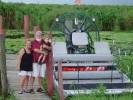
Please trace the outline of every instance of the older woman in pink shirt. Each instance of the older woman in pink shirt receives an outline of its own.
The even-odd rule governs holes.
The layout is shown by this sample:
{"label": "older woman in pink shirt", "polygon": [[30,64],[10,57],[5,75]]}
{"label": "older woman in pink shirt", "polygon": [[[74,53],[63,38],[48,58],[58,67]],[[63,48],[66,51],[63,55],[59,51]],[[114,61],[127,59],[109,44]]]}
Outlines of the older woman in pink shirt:
{"label": "older woman in pink shirt", "polygon": [[[41,52],[40,48],[43,43],[42,36],[41,38],[42,32],[41,31],[37,31],[35,34],[35,38],[32,42],[33,57],[33,72],[32,76],[31,85],[32,86],[31,89],[32,87],[31,91],[30,89],[31,93],[35,93],[34,92],[33,86],[35,78],[38,78],[38,87],[37,92],[43,92],[42,79],[44,76],[45,78],[46,67],[45,60],[44,63],[40,64],[38,63],[38,59],[41,54],[46,53],[42,51]],[[51,48],[50,47],[46,47],[46,49],[50,50]]]}

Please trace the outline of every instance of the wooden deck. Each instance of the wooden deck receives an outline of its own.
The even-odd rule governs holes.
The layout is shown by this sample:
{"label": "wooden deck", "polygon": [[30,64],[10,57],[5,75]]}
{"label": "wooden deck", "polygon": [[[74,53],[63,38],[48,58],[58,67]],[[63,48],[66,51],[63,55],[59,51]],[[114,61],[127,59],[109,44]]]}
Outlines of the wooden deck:
{"label": "wooden deck", "polygon": [[[10,55],[6,55],[6,60],[7,64],[6,62],[7,68],[7,74],[9,86],[11,90],[12,91],[13,91],[15,95],[17,100],[51,100],[48,96],[43,93],[39,93],[35,92],[35,94],[26,93],[22,94],[18,94],[18,92],[20,89],[19,83],[19,79],[18,72],[16,70],[16,55],[8,54]],[[35,91],[37,87],[37,82],[35,82]]]}

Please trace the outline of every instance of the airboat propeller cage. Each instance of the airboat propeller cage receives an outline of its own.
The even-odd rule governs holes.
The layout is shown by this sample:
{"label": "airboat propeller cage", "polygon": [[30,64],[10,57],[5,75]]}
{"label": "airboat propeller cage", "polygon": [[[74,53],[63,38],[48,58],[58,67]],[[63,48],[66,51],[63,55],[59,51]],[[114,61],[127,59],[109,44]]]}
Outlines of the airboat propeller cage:
{"label": "airboat propeller cage", "polygon": [[[99,31],[96,25],[96,23],[95,18],[91,18],[87,16],[83,15],[85,14],[75,13],[77,14],[73,13],[67,13],[69,14],[65,14],[62,16],[58,16],[56,17],[54,22],[51,28],[51,30],[53,30],[60,31],[64,33],[65,40],[67,52],[69,54],[87,54],[87,53],[89,54],[94,53],[94,41],[100,41]],[[73,16],[70,16],[71,15]]]}

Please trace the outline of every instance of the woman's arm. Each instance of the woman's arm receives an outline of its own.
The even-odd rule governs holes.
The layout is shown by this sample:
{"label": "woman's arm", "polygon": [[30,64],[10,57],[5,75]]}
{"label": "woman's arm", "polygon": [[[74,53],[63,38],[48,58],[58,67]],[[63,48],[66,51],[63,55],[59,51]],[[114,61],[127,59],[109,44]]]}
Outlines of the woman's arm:
{"label": "woman's arm", "polygon": [[17,59],[17,68],[16,68],[19,72],[20,70],[20,65],[22,57],[24,54],[24,49],[21,49],[18,54]]}
{"label": "woman's arm", "polygon": [[41,50],[36,48],[35,47],[34,52],[43,54],[44,52]]}
{"label": "woman's arm", "polygon": [[43,45],[41,45],[40,48],[41,52],[43,49]]}

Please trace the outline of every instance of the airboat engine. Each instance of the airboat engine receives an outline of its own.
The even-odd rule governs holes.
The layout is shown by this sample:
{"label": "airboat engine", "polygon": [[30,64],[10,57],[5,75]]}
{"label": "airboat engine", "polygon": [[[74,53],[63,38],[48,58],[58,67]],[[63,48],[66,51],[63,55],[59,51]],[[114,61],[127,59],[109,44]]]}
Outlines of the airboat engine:
{"label": "airboat engine", "polygon": [[78,31],[79,32],[73,32],[72,35],[72,46],[74,47],[67,47],[68,51],[68,53],[73,54],[71,53],[78,54],[84,54],[88,53],[88,48],[87,50],[88,46],[88,37],[87,33]]}

